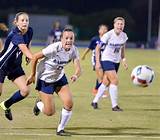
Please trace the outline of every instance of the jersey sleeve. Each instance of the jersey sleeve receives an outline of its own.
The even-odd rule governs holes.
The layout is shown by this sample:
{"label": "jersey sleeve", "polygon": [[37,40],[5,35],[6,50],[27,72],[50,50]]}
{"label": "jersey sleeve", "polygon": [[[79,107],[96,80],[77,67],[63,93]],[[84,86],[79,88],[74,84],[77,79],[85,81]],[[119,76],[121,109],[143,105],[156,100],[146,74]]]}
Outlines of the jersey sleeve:
{"label": "jersey sleeve", "polygon": [[109,39],[109,32],[106,33],[102,36],[100,40],[101,40],[101,44],[102,43],[108,44],[107,43]]}
{"label": "jersey sleeve", "polygon": [[50,57],[55,55],[57,51],[57,47],[53,44],[50,44],[50,45],[42,50],[43,55],[47,57]]}
{"label": "jersey sleeve", "polygon": [[124,36],[125,44],[128,39],[128,37],[126,33],[124,33]]}
{"label": "jersey sleeve", "polygon": [[77,47],[74,47],[73,55],[73,59],[79,59],[79,52]]}
{"label": "jersey sleeve", "polygon": [[17,46],[19,45],[17,44],[25,44],[23,37],[21,34],[15,34],[12,38],[12,43]]}
{"label": "jersey sleeve", "polygon": [[89,49],[94,50],[95,49],[96,41],[95,43],[95,38],[93,37],[90,42],[89,46],[88,47]]}

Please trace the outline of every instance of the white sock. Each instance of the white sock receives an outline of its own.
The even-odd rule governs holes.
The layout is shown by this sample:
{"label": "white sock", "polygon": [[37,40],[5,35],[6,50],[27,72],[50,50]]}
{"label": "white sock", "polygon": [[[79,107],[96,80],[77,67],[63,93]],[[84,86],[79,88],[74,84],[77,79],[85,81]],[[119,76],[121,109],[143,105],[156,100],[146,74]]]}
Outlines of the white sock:
{"label": "white sock", "polygon": [[112,108],[118,105],[118,100],[117,102],[118,98],[118,89],[117,85],[110,84],[109,89],[110,99],[111,97]]}
{"label": "white sock", "polygon": [[60,122],[58,126],[57,131],[58,133],[60,130],[64,130],[64,128],[70,119],[72,114],[72,111],[69,111],[63,108],[61,113],[61,117]]}
{"label": "white sock", "polygon": [[37,106],[40,111],[43,112],[44,105],[42,101],[38,101],[40,102],[37,102]]}
{"label": "white sock", "polygon": [[103,95],[106,89],[108,89],[108,87],[102,83],[98,89],[98,91],[94,99],[93,98],[93,103],[97,103],[99,100]]}

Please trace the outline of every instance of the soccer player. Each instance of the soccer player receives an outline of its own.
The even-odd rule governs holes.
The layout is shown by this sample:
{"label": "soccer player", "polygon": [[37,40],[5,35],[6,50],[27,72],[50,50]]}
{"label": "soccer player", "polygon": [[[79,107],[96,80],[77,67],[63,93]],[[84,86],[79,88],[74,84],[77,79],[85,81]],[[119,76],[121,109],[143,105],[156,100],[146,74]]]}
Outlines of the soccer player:
{"label": "soccer player", "polygon": [[52,44],[54,42],[60,41],[61,33],[62,35],[62,30],[60,24],[60,23],[61,22],[57,21],[53,23],[53,27],[49,33],[47,40],[47,45]]}
{"label": "soccer player", "polygon": [[[0,30],[4,31],[5,32],[9,31],[8,30],[7,26],[3,23],[0,23]],[[0,39],[0,51],[2,51],[3,46],[3,42],[1,38]]]}
{"label": "soccer player", "polygon": [[[95,60],[96,62],[95,55],[95,49],[97,45],[97,44],[100,40],[100,39],[103,35],[105,33],[109,30],[108,29],[107,25],[103,24],[100,24],[98,30],[99,36],[94,36],[91,40],[90,44],[89,45],[85,50],[82,56],[82,60],[85,60],[86,56],[89,52],[90,51],[92,51],[92,56],[91,58],[93,69],[96,73],[96,77],[97,77],[96,81],[96,85],[92,92],[94,96],[95,95],[96,95],[98,89],[102,81],[103,76],[103,72],[102,68],[96,69],[95,68],[95,62],[96,64]],[[105,93],[102,97],[106,97]],[[101,48],[101,52],[103,49],[104,48]]]}
{"label": "soccer player", "polygon": [[54,101],[52,96],[55,91],[63,102],[63,106],[59,123],[56,134],[59,135],[66,135],[64,128],[68,122],[72,114],[73,101],[72,100],[72,93],[69,88],[68,81],[64,72],[64,66],[70,62],[72,61],[74,64],[75,72],[71,77],[71,82],[75,82],[80,75],[81,73],[81,69],[79,59],[79,54],[77,48],[73,45],[74,43],[75,36],[73,31],[69,28],[65,28],[62,33],[61,40],[61,41],[51,44],[50,45],[34,55],[34,58],[32,62],[32,70],[31,74],[28,78],[28,84],[29,84],[35,81],[36,68],[38,60],[42,59],[39,64],[37,68],[37,76],[36,89],[38,90],[39,94],[40,100],[36,100],[36,102],[33,111],[35,115],[38,115],[42,111],[45,115],[50,116],[54,114],[55,112],[55,108]]}
{"label": "soccer player", "polygon": [[[128,67],[125,56],[125,45],[128,38],[126,34],[123,31],[125,25],[125,21],[124,18],[120,17],[118,17],[114,19],[114,28],[106,33],[102,36],[101,41],[96,47],[96,67],[98,70],[101,66],[104,72],[103,78],[103,82],[102,83],[98,89],[98,92],[93,100],[91,104],[94,109],[96,109],[98,108],[98,104],[97,104],[99,100],[104,93],[105,90],[109,88],[109,92],[111,100],[112,106],[112,111],[123,111],[118,105],[118,77],[117,73],[119,68],[120,61],[122,61],[122,63],[125,69],[129,68]],[[100,57],[100,49],[104,44],[106,45],[103,52],[102,51],[101,60]]]}
{"label": "soccer player", "polygon": [[32,38],[33,32],[31,27],[29,27],[29,17],[27,13],[23,12],[20,12],[16,14],[14,21],[15,27],[8,35],[5,42],[3,51],[0,54],[0,95],[2,92],[2,86],[4,82],[6,75],[10,81],[11,80],[16,86],[17,86],[19,90],[14,93],[10,98],[0,103],[0,107],[5,111],[5,115],[8,120],[13,120],[12,115],[10,107],[14,104],[24,99],[29,93],[29,88],[26,84],[26,77],[24,71],[22,67],[22,57],[23,53],[27,58],[26,60],[28,63],[30,58],[31,60],[33,56],[30,50],[29,49],[30,43]]}

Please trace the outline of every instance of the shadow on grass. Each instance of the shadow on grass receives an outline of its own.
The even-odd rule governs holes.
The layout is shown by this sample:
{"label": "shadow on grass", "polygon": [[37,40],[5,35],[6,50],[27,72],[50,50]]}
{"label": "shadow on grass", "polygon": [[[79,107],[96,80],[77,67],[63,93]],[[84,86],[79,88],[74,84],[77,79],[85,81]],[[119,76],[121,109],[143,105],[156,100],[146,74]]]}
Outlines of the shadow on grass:
{"label": "shadow on grass", "polygon": [[[68,127],[66,132],[72,136],[76,135],[97,136],[133,136],[150,137],[160,137],[160,133],[151,133],[147,132],[145,133],[146,130],[150,130],[149,128],[145,128],[131,127],[117,127],[113,128],[101,127]],[[32,128],[10,128],[10,129],[14,129],[14,130],[18,129],[25,130],[52,130],[56,131],[57,128],[37,128],[39,127],[35,128],[31,127]],[[0,128],[1,129],[7,129],[9,128]],[[131,131],[129,132],[122,132],[124,131]],[[142,132],[137,132],[139,131],[144,131]],[[104,132],[105,131],[107,132]]]}

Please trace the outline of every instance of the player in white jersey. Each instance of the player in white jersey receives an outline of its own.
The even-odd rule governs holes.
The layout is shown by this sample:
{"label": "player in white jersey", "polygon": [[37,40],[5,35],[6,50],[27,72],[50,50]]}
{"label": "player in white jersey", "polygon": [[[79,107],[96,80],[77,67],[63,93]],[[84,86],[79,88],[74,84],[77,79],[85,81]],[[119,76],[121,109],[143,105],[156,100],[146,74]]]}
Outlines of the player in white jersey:
{"label": "player in white jersey", "polygon": [[[128,38],[126,34],[123,31],[125,25],[125,21],[124,18],[120,17],[118,17],[114,19],[114,29],[113,29],[106,33],[102,36],[101,41],[96,47],[96,67],[98,70],[101,66],[104,72],[103,81],[101,85],[98,90],[98,92],[91,104],[94,109],[96,109],[98,108],[98,104],[97,103],[101,97],[104,93],[104,91],[108,89],[109,86],[109,90],[112,106],[112,111],[122,111],[122,110],[118,105],[118,77],[117,73],[119,68],[120,61],[122,61],[122,63],[125,69],[128,69],[128,66],[126,62],[125,53],[125,45]],[[106,45],[104,51],[103,50],[100,61],[100,49],[104,44]]]}
{"label": "player in white jersey", "polygon": [[66,28],[62,33],[61,41],[59,42],[54,43],[50,45],[34,55],[34,59],[32,62],[32,72],[30,76],[27,81],[28,83],[29,84],[35,81],[36,67],[37,63],[39,59],[42,59],[39,64],[37,70],[37,79],[36,88],[39,92],[40,100],[37,100],[34,107],[33,111],[35,115],[38,115],[42,111],[45,115],[50,116],[54,114],[55,112],[55,108],[54,101],[52,95],[55,91],[58,94],[63,103],[63,107],[62,110],[59,124],[57,130],[57,135],[66,135],[65,131],[64,133],[64,128],[68,122],[71,116],[72,112],[73,103],[72,98],[72,94],[69,88],[67,79],[64,72],[64,66],[70,62],[73,61],[75,70],[75,72],[71,77],[71,82],[75,82],[80,75],[81,73],[81,69],[79,59],[79,54],[77,48],[73,45],[75,36],[72,30],[68,28]]}

